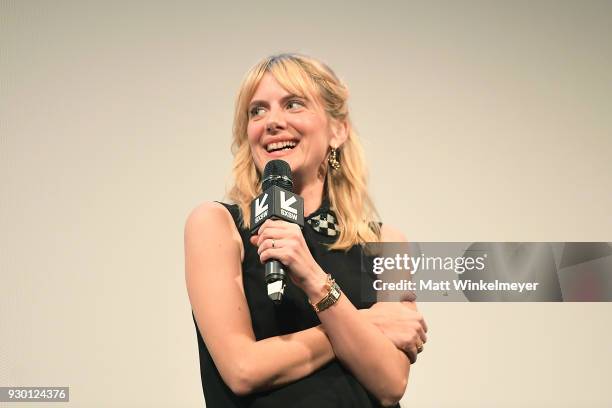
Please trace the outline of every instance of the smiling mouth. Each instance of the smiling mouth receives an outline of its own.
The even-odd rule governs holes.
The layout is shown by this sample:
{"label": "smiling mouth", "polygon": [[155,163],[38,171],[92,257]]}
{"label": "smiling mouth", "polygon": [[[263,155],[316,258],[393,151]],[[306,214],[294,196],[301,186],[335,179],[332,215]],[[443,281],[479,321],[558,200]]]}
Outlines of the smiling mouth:
{"label": "smiling mouth", "polygon": [[280,142],[277,142],[268,144],[265,148],[268,153],[276,152],[281,151],[286,151],[291,150],[296,147],[298,143],[294,141],[284,141]]}

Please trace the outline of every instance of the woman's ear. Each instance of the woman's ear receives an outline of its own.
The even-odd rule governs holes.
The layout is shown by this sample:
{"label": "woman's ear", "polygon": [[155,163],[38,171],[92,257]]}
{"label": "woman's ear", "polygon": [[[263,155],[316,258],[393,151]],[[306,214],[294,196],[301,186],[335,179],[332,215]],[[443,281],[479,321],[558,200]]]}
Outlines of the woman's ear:
{"label": "woman's ear", "polygon": [[330,141],[330,145],[337,148],[341,146],[347,140],[349,132],[349,124],[347,120],[338,121],[340,120],[334,120],[331,125],[332,136]]}

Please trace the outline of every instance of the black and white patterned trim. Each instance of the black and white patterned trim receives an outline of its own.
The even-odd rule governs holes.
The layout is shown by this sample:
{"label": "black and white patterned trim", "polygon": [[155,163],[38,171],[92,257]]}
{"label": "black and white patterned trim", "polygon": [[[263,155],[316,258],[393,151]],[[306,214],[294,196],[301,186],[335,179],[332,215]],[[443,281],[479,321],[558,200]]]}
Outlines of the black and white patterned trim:
{"label": "black and white patterned trim", "polygon": [[317,232],[327,236],[336,236],[339,234],[339,230],[337,221],[335,217],[332,213],[327,212],[321,213],[307,220],[307,223]]}

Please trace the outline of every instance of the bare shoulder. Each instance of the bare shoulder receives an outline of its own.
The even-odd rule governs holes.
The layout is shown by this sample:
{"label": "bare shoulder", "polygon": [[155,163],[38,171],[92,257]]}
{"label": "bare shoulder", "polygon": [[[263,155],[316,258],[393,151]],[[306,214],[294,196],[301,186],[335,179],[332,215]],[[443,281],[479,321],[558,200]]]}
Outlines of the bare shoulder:
{"label": "bare shoulder", "polygon": [[217,202],[203,202],[196,206],[190,213],[187,218],[186,227],[204,223],[221,223],[229,221],[233,221],[231,215],[227,209],[221,204]]}
{"label": "bare shoulder", "polygon": [[388,224],[383,224],[381,227],[381,242],[407,242],[406,236],[398,229]]}
{"label": "bare shoulder", "polygon": [[195,207],[189,214],[185,223],[185,239],[204,239],[213,237],[217,240],[228,241],[239,244],[240,248],[241,258],[243,258],[244,251],[241,238],[231,215],[227,208],[221,204],[216,202],[203,202]]}

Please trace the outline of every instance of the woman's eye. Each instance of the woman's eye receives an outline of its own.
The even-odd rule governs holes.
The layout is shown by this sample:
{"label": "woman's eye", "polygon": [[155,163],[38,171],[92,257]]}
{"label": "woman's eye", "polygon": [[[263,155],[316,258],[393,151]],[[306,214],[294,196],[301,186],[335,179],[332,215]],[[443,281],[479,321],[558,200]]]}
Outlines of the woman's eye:
{"label": "woman's eye", "polygon": [[301,101],[297,100],[292,100],[287,103],[287,107],[290,109],[294,109],[302,107],[304,107],[304,105]]}
{"label": "woman's eye", "polygon": [[254,117],[260,115],[264,110],[264,108],[260,106],[255,106],[257,107],[253,107],[249,112],[249,116],[251,117]]}

